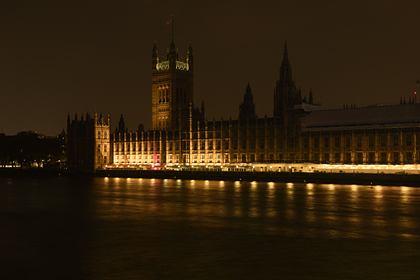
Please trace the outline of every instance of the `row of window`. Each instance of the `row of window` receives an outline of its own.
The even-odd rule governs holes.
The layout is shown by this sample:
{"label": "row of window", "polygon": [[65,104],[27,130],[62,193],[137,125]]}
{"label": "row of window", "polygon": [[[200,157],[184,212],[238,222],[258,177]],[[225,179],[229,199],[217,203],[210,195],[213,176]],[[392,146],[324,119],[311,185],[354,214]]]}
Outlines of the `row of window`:
{"label": "row of window", "polygon": [[[272,153],[267,155],[263,154],[233,154],[231,160],[229,154],[223,154],[223,162],[222,161],[222,154],[193,154],[190,162],[190,155],[186,154],[182,155],[183,157],[184,163],[238,163],[257,162],[292,162],[296,161],[324,163],[367,164],[389,164],[387,163],[399,164],[403,163],[408,164],[414,163],[414,156],[412,152],[399,152],[389,153],[383,152],[379,153],[371,152],[365,153],[359,152],[353,153],[347,152],[345,153],[316,153],[312,154],[304,153],[301,158],[299,154],[289,153],[284,155],[279,153],[277,159],[275,157]],[[130,155],[124,156],[115,156],[113,160],[117,163],[159,163],[159,155],[132,156],[130,162]],[[167,157],[167,163],[179,163],[179,155],[168,154]],[[104,157],[104,163],[106,163],[106,157]],[[100,156],[98,156],[98,162],[99,160]]]}
{"label": "row of window", "polygon": [[154,148],[154,145],[149,145],[149,149],[147,144],[143,144],[139,143],[137,145],[134,143],[127,142],[126,145],[122,144],[114,144],[114,151],[117,152],[121,152],[140,151],[152,151],[157,150],[155,151],[160,151],[160,147],[159,143],[156,143],[156,148]]}
{"label": "row of window", "polygon": [[413,163],[414,158],[412,152],[399,153],[400,152],[388,153],[384,152],[380,153],[370,152],[365,154],[361,152],[356,153],[332,153],[334,154],[326,153],[322,154],[316,153],[314,154],[312,159],[309,158],[309,154],[305,153],[302,159],[304,161],[309,161],[329,163],[345,163],[349,164],[353,163],[362,164],[364,163],[373,164],[377,163],[382,164],[392,163],[397,164],[404,163],[408,164]]}
{"label": "row of window", "polygon": [[97,152],[100,153],[101,153],[101,148],[102,146],[103,148],[103,152],[106,153],[107,153],[108,149],[107,150],[108,145],[103,145],[101,146],[101,144],[98,144],[97,147]]}
{"label": "row of window", "polygon": [[103,157],[99,155],[98,154],[97,161],[99,164],[108,164],[107,160],[107,156],[103,156]]}
{"label": "row of window", "polygon": [[[198,146],[200,146],[200,150],[205,150],[207,145],[207,149],[211,150],[215,149],[219,151],[222,147],[222,142],[225,150],[229,149],[231,144],[232,149],[236,150],[239,146],[242,150],[247,148],[254,149],[257,147],[257,138],[251,138],[249,139],[241,139],[238,141],[237,139],[223,140],[218,139],[216,140],[203,140],[193,141],[193,150],[198,150]],[[323,138],[322,146],[326,148],[332,147],[339,148],[341,147],[341,137],[339,136],[333,137],[333,147],[330,142],[331,138],[328,136]],[[379,138],[379,143],[381,147],[388,147],[388,139],[387,135],[381,135]],[[179,150],[179,141],[174,142],[170,141],[168,146],[169,151],[175,150]],[[365,144],[370,147],[375,147],[375,136],[368,136]],[[396,133],[392,138],[392,146],[396,147],[400,145],[400,136]],[[363,136],[355,136],[355,147],[363,147]],[[290,137],[288,143],[288,148],[294,148],[299,146],[295,138]],[[413,145],[412,136],[410,133],[405,136],[405,145],[409,147]],[[318,148],[321,147],[320,138],[315,137],[311,139],[314,148]],[[344,139],[345,147],[352,147],[352,137],[347,135]],[[258,140],[258,148],[263,149],[266,147],[266,143],[265,138]],[[182,150],[190,150],[190,141],[188,140],[182,142]],[[274,148],[274,138],[269,138],[267,141],[267,146],[270,150]],[[126,151],[136,151],[136,146],[128,142],[126,146]],[[309,138],[305,137],[303,140],[303,148],[309,148]],[[124,151],[124,145],[116,145],[115,148],[116,152]],[[278,140],[278,147],[283,149],[283,137]],[[137,151],[141,151],[141,143],[137,147]],[[147,147],[143,143],[143,150],[146,151]],[[149,150],[153,152],[153,146],[150,146]],[[155,150],[159,151],[159,145],[157,145]]]}
{"label": "row of window", "polygon": [[158,123],[159,123],[159,127],[164,128],[169,128],[169,120],[159,120]]}
{"label": "row of window", "polygon": [[101,139],[103,137],[104,139],[108,139],[108,135],[106,131],[105,130],[102,134],[101,131],[98,131],[97,134],[97,138]]}
{"label": "row of window", "polygon": [[[400,146],[400,144],[404,144],[407,146],[413,146],[413,138],[412,134],[405,134],[403,138],[399,133],[391,134],[388,140],[388,135],[378,135],[378,146],[384,147],[389,146]],[[364,144],[370,147],[375,147],[375,135],[369,135],[364,137],[360,135],[357,135],[354,140],[356,147],[362,147]],[[323,147],[329,148],[333,144],[337,148],[341,147],[341,137],[339,136],[329,137],[331,136],[326,136],[322,138],[323,142]],[[344,143],[345,147],[352,147],[353,139],[349,134],[344,137]],[[320,147],[320,137],[313,137],[312,139],[314,148]],[[303,147],[308,149],[310,138],[306,137],[303,140]],[[400,142],[402,137],[406,142]],[[294,143],[293,139],[291,139],[290,143]],[[333,143],[329,142],[333,139]]]}
{"label": "row of window", "polygon": [[[169,89],[167,88],[163,89],[158,89],[158,102],[161,103],[166,103],[170,102],[170,98]],[[178,102],[184,103],[188,101],[187,98],[187,90],[185,89],[176,89],[176,91],[175,100]]]}
{"label": "row of window", "polygon": [[141,156],[138,157],[134,156],[130,158],[130,156],[128,155],[126,156],[115,156],[114,158],[114,162],[118,164],[127,164],[131,163],[133,164],[137,163],[139,164],[156,163],[160,163],[160,159],[159,155],[153,156],[145,156],[141,157]]}

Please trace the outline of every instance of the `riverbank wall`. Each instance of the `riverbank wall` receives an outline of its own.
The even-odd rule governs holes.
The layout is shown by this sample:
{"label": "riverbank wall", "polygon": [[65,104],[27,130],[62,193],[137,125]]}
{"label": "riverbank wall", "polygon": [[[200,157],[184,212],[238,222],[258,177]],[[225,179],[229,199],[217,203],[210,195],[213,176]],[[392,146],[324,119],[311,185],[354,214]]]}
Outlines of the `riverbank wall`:
{"label": "riverbank wall", "polygon": [[403,186],[420,187],[420,175],[416,174],[390,174],[342,173],[324,173],[292,172],[244,172],[222,171],[196,171],[154,170],[135,170],[131,169],[105,170],[98,170],[94,173],[72,173],[65,170],[22,169],[0,168],[0,177],[26,177],[49,176],[65,176],[108,177],[113,178],[117,177],[124,178],[145,178],[168,179],[203,180],[246,181],[305,183],[327,184],[366,185]]}
{"label": "riverbank wall", "polygon": [[416,174],[376,174],[354,173],[316,173],[294,172],[242,172],[220,171],[184,171],[162,170],[97,170],[94,176],[101,177],[143,178],[170,179],[183,179],[206,180],[244,181],[286,182],[295,183],[337,184],[375,185],[398,186],[405,186],[420,187],[420,175]]}

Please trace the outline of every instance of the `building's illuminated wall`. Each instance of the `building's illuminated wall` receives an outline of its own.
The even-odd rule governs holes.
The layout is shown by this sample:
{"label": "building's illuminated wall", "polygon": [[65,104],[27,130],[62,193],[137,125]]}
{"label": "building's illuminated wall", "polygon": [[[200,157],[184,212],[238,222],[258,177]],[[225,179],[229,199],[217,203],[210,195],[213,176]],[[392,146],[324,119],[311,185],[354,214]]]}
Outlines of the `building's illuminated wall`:
{"label": "building's illuminated wall", "polygon": [[[360,110],[334,111],[329,117],[341,116],[333,127],[324,119],[317,122],[316,113],[321,107],[313,103],[312,89],[307,102],[293,80],[286,43],[280,73],[280,79],[276,82],[273,117],[257,118],[249,84],[241,106],[239,118],[234,120],[206,121],[204,115],[204,103],[201,110],[194,108],[193,97],[193,59],[191,45],[188,51],[186,62],[180,61],[173,41],[165,59],[160,62],[155,44],[153,49],[152,64],[152,131],[131,133],[120,130],[113,135],[113,164],[121,166],[135,165],[167,167],[179,165],[188,166],[223,166],[250,165],[256,163],[301,163],[363,165],[392,164],[414,164],[420,161],[418,149],[420,116],[416,115],[418,104],[402,105],[386,108],[382,106],[365,108]],[[303,120],[308,116],[313,118],[312,126]],[[364,117],[353,121],[361,113]],[[365,129],[367,124],[376,129]],[[372,114],[375,115],[376,121],[372,123]],[[392,112],[392,118],[384,116]],[[405,119],[399,116],[406,115]],[[407,120],[413,123],[408,125]]]}
{"label": "building's illuminated wall", "polygon": [[111,120],[109,113],[106,120],[103,119],[102,116],[98,119],[95,112],[94,123],[95,123],[94,130],[95,143],[94,152],[95,150],[94,157],[94,168],[97,169],[105,166],[112,162],[111,149],[111,143],[110,138],[111,140],[110,125]]}
{"label": "building's illuminated wall", "polygon": [[165,145],[165,141],[162,140],[161,133],[163,132],[148,131],[150,132],[124,133],[115,133],[112,135],[113,151],[113,162],[114,166],[136,167],[141,166],[156,167],[160,167],[163,159],[165,158],[164,151],[161,147]]}
{"label": "building's illuminated wall", "polygon": [[178,56],[178,52],[173,42],[168,50],[166,58],[160,59],[155,45],[153,49],[152,62],[152,124],[153,130],[168,131],[172,130],[187,129],[189,106],[193,101],[193,68],[192,49],[190,45],[186,61],[182,61]]}
{"label": "building's illuminated wall", "polygon": [[300,141],[301,151],[300,155],[302,160],[308,162],[333,163],[358,164],[411,164],[419,162],[419,154],[418,150],[420,129],[415,126],[410,128],[396,128],[368,130],[321,132],[304,133]]}
{"label": "building's illuminated wall", "polygon": [[418,149],[420,128],[400,128],[350,131],[331,131],[303,133],[298,137],[288,137],[283,135],[284,127],[273,118],[258,119],[251,123],[247,121],[212,121],[197,125],[197,129],[187,132],[181,132],[173,131],[162,134],[158,131],[125,134],[124,138],[120,135],[114,134],[113,160],[114,164],[123,165],[144,165],[165,167],[179,165],[216,166],[258,163],[300,163],[298,162],[329,164],[414,164],[420,160]]}

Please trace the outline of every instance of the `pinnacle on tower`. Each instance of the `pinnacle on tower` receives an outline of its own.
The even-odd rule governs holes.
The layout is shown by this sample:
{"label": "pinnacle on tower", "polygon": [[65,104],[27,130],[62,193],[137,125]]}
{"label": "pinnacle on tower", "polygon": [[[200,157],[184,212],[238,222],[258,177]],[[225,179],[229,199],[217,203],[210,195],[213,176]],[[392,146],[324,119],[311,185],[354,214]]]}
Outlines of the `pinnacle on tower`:
{"label": "pinnacle on tower", "polygon": [[168,60],[171,60],[172,57],[174,60],[178,60],[178,56],[173,39],[171,43],[171,44],[168,50],[167,57]]}
{"label": "pinnacle on tower", "polygon": [[153,51],[152,49],[153,56],[157,55],[157,51],[158,53],[157,49],[156,42],[155,40],[154,42]]}
{"label": "pinnacle on tower", "polygon": [[189,67],[192,71],[193,67],[193,50],[191,44],[191,42],[189,42],[189,47],[187,53],[187,62],[189,66]]}
{"label": "pinnacle on tower", "polygon": [[302,98],[301,89],[299,85],[297,92],[296,91],[295,103],[298,104],[302,103]]}
{"label": "pinnacle on tower", "polygon": [[158,49],[157,51],[156,41],[154,41],[154,44],[152,52],[152,70],[156,69],[156,67],[159,62]]}
{"label": "pinnacle on tower", "polygon": [[285,84],[285,83],[290,84],[291,84],[293,83],[292,78],[292,69],[288,58],[287,45],[286,40],[285,42],[284,49],[283,60],[280,69],[280,78],[279,82]]}
{"label": "pinnacle on tower", "polygon": [[310,87],[309,98],[309,104],[313,104],[313,95],[312,90]]}
{"label": "pinnacle on tower", "polygon": [[249,82],[248,82],[246,90],[246,95],[251,95],[251,88]]}
{"label": "pinnacle on tower", "polygon": [[288,61],[288,56],[287,47],[287,43],[285,39],[284,51],[283,58],[284,61]]}
{"label": "pinnacle on tower", "polygon": [[120,119],[119,123],[118,128],[119,133],[123,133],[125,130],[125,124],[123,115],[122,113]]}
{"label": "pinnacle on tower", "polygon": [[244,97],[244,102],[240,105],[239,110],[239,118],[242,119],[254,119],[256,118],[255,109],[255,105],[253,101],[253,96],[251,92],[251,88],[249,82],[248,83]]}

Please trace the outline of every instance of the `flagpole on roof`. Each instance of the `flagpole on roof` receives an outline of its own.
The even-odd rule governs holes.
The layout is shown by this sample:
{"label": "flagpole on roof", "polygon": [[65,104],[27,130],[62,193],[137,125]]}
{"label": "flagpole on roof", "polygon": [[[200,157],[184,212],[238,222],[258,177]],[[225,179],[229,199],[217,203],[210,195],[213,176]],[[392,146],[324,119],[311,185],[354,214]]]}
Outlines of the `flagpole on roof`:
{"label": "flagpole on roof", "polygon": [[172,20],[171,18],[172,24],[172,40],[173,42],[174,34],[174,27],[173,14],[172,15]]}

